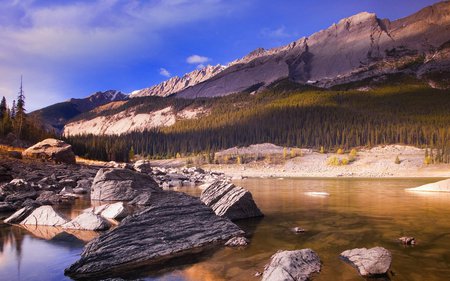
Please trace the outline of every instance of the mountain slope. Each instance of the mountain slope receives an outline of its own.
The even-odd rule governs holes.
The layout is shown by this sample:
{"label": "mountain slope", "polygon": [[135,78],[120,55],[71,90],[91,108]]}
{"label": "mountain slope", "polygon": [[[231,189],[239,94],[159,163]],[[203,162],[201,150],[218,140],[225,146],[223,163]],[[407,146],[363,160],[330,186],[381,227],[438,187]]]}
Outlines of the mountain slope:
{"label": "mountain slope", "polygon": [[[227,68],[210,79],[179,92],[176,96],[186,98],[222,96],[243,91],[255,85],[267,85],[281,78],[287,78],[299,83],[314,83],[319,86],[326,87],[388,73],[408,70],[417,72],[429,62],[423,58],[433,56],[438,49],[450,40],[450,1],[445,1],[426,8],[408,17],[394,21],[378,19],[375,14],[364,12],[342,20],[325,30],[320,31],[308,37],[302,38],[286,46],[269,50],[258,49],[247,56],[230,64]],[[445,69],[449,65],[450,57],[446,56],[439,69]],[[417,64],[419,69],[410,69],[413,64]]]}
{"label": "mountain slope", "polygon": [[191,72],[186,74],[181,78],[177,76],[171,78],[157,85],[147,88],[140,90],[135,91],[130,94],[130,97],[157,96],[165,97],[183,90],[187,88],[195,85],[211,78],[225,69],[226,67],[219,65],[213,66],[209,65],[201,69],[197,69]]}
{"label": "mountain slope", "polygon": [[86,98],[78,99],[73,98],[67,101],[55,104],[30,113],[30,117],[35,119],[46,125],[48,129],[60,131],[68,121],[82,113],[86,112],[111,102],[128,100],[127,95],[115,90],[109,90],[104,92],[97,92]]}

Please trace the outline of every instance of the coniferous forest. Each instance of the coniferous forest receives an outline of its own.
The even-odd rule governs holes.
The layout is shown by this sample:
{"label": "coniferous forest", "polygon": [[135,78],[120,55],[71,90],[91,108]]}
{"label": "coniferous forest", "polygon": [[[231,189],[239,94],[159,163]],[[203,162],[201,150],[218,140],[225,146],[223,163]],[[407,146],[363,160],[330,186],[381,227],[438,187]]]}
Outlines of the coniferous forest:
{"label": "coniferous forest", "polygon": [[87,135],[70,137],[66,139],[71,144],[78,155],[101,160],[128,161],[131,148],[134,153],[151,158],[175,157],[177,155],[195,155],[199,153],[208,153],[235,146],[246,146],[251,144],[268,142],[283,146],[304,147],[318,149],[323,146],[327,150],[333,150],[337,148],[350,149],[354,147],[369,147],[386,144],[403,144],[431,148],[435,162],[450,162],[450,91],[434,89],[424,82],[408,77],[395,77],[366,89],[355,90],[355,85],[344,85],[327,90],[296,85],[286,80],[281,81],[256,94],[247,92],[224,97],[202,100],[183,100],[172,98],[159,98],[151,97],[147,106],[155,108],[155,104],[186,106],[198,103],[205,107],[209,113],[199,119],[178,121],[173,126],[118,136],[101,136]]}

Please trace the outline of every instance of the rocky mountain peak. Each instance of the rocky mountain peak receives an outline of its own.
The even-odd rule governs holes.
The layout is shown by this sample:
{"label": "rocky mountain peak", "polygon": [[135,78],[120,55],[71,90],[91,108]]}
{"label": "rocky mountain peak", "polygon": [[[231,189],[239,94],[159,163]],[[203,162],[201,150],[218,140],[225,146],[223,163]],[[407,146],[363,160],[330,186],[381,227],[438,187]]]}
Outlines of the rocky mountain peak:
{"label": "rocky mountain peak", "polygon": [[146,96],[160,96],[165,97],[195,85],[208,79],[211,78],[224,70],[226,67],[219,64],[214,66],[208,65],[200,69],[193,70],[192,72],[187,73],[181,77],[175,76],[161,83],[148,88],[143,89],[132,92],[130,95],[131,98]]}

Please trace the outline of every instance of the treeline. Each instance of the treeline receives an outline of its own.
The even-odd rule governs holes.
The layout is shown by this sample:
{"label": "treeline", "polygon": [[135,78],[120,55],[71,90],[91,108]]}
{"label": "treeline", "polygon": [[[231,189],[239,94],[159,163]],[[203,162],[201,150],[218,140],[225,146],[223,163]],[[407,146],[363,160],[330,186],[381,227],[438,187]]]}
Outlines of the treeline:
{"label": "treeline", "polygon": [[235,146],[246,146],[251,144],[268,142],[283,146],[307,147],[319,149],[323,146],[329,151],[337,148],[350,149],[354,147],[390,144],[403,144],[432,149],[434,161],[450,163],[450,96],[447,92],[418,87],[405,88],[403,89],[391,88],[369,93],[347,92],[317,92],[281,94],[274,99],[274,93],[267,93],[257,99],[247,95],[247,100],[241,96],[239,105],[252,104],[238,109],[232,104],[217,105],[214,112],[199,120],[189,120],[178,123],[171,127],[118,136],[96,136],[92,135],[71,137],[66,140],[74,146],[75,152],[90,158],[105,160],[127,161],[130,149],[133,148],[134,153],[153,158],[174,157],[178,154],[185,155],[208,153]]}
{"label": "treeline", "polygon": [[14,99],[10,108],[4,95],[0,102],[0,139],[8,137],[8,135],[13,134],[12,138],[32,142],[36,142],[46,138],[55,136],[50,132],[46,131],[44,127],[35,120],[28,118],[25,107],[25,96],[21,87],[17,99],[17,103]]}

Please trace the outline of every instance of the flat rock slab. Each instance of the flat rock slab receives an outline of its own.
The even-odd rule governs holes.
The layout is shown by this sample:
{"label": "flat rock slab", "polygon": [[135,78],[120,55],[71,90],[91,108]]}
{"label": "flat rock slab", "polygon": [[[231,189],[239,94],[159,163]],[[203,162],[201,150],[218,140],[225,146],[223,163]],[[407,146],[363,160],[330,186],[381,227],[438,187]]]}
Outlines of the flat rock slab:
{"label": "flat rock slab", "polygon": [[88,243],[84,249],[79,260],[65,270],[66,274],[76,279],[83,278],[113,277],[143,266],[154,265],[163,266],[165,261],[173,258],[200,251],[206,246],[210,246],[214,244],[221,245],[230,238],[244,235],[243,231],[227,219],[216,216],[213,211],[197,198],[181,193],[170,191],[165,191],[152,194],[151,205],[142,211],[126,218],[115,228]]}
{"label": "flat rock slab", "polygon": [[349,263],[357,269],[360,275],[366,277],[384,275],[388,272],[392,261],[392,256],[389,251],[382,247],[375,247],[370,249],[362,248],[358,248],[350,250],[347,250],[341,253],[340,256],[343,260]]}
{"label": "flat rock slab", "polygon": [[65,229],[90,230],[95,231],[105,230],[109,229],[110,225],[106,220],[99,215],[92,213],[82,213],[71,221],[61,226]]}
{"label": "flat rock slab", "polygon": [[129,201],[134,199],[139,194],[143,192],[156,192],[161,190],[157,183],[153,179],[153,177],[126,169],[116,168],[103,168],[98,171],[91,187],[91,200],[110,201]]}
{"label": "flat rock slab", "polygon": [[225,217],[234,220],[263,216],[262,212],[259,209],[254,201],[250,192],[242,187],[239,187],[225,180],[220,180],[213,183],[202,191],[200,199],[208,206],[212,208],[215,213],[219,216]]}
{"label": "flat rock slab", "polygon": [[62,215],[57,212],[50,206],[41,206],[33,211],[30,215],[25,218],[20,224],[29,225],[33,225],[54,226],[60,226],[68,222],[68,220]]}
{"label": "flat rock slab", "polygon": [[118,219],[126,217],[129,213],[127,208],[123,202],[117,202],[115,203],[109,204],[105,204],[100,206],[89,208],[83,211],[85,213],[93,213],[101,216],[108,219]]}
{"label": "flat rock slab", "polygon": [[265,268],[262,279],[264,281],[304,281],[309,280],[312,274],[320,272],[321,268],[321,262],[319,256],[312,249],[301,249],[303,250],[285,251],[280,251],[273,255],[269,264],[265,266]]}
{"label": "flat rock slab", "polygon": [[450,192],[450,179],[445,179],[447,180],[444,180],[428,184],[423,185],[418,187],[405,189],[408,191],[417,192]]}
{"label": "flat rock slab", "polygon": [[36,207],[31,206],[27,206],[18,210],[13,214],[3,221],[6,223],[14,224],[19,223],[22,221],[32,213],[35,208]]}

